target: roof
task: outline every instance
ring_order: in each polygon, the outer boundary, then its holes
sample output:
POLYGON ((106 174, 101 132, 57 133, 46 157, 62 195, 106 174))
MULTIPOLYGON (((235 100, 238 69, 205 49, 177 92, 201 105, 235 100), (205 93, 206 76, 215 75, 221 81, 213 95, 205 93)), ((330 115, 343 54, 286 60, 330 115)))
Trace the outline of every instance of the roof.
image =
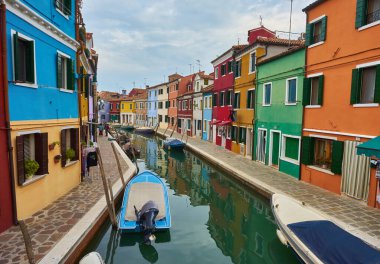
POLYGON ((214 86, 214 84, 212 84, 202 89, 201 92, 206 93, 207 92, 211 92, 213 90, 214 86))
POLYGON ((113 100, 111 99, 116 99, 120 98, 120 94, 116 92, 105 91, 102 91, 98 92, 98 97, 103 100, 108 101, 113 100))
POLYGON ((243 49, 249 45, 247 44, 244 44, 240 45, 235 45, 233 46, 221 55, 216 58, 210 62, 212 63, 212 64, 219 59, 227 54, 232 51, 238 51, 242 49, 243 49))
POLYGON ((201 78, 206 79, 213 80, 214 78, 214 76, 213 75, 209 75, 204 73, 201 73, 199 74, 201 78))
POLYGON ((307 6, 303 9, 301 10, 304 12, 306 12, 322 3, 326 1, 327 0, 318 0, 314 2, 307 6))
POLYGON ((304 49, 306 47, 303 45, 299 46, 294 46, 287 50, 281 53, 271 57, 265 59, 257 62, 257 65, 261 65, 266 63, 277 59, 293 53, 300 50, 304 49))

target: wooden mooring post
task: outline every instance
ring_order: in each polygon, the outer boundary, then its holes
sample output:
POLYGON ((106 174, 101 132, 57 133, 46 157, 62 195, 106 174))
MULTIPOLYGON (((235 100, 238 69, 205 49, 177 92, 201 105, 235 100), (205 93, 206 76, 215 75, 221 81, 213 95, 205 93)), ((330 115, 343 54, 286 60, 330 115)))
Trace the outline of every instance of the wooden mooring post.
POLYGON ((26 249, 28 259, 30 264, 34 264, 36 263, 32 245, 31 239, 26 225, 25 224, 24 220, 19 220, 19 224, 23 237, 26 249))
POLYGON ((117 151, 116 150, 115 143, 111 142, 111 144, 113 151, 117 164, 118 169, 120 178, 121 178, 122 183, 124 188, 126 187, 126 182, 125 182, 121 166, 120 161, 118 157, 117 151))
POLYGON ((103 185, 104 189, 107 206, 110 218, 113 228, 117 228, 117 224, 115 211, 112 209, 113 207, 112 203, 111 205, 110 193, 107 182, 105 174, 101 156, 99 148, 97 146, 96 151, 100 168, 103 185))

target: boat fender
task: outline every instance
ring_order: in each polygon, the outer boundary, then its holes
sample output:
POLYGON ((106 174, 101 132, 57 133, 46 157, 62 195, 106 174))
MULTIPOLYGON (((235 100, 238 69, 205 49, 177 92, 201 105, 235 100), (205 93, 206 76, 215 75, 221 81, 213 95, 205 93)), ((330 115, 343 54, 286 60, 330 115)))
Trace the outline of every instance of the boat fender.
POLYGON ((90 252, 90 253, 86 255, 80 260, 79 264, 104 264, 104 262, 101 256, 98 252, 90 252))
POLYGON ((281 243, 285 245, 286 246, 288 246, 288 242, 281 230, 277 229, 276 232, 277 235, 281 243))

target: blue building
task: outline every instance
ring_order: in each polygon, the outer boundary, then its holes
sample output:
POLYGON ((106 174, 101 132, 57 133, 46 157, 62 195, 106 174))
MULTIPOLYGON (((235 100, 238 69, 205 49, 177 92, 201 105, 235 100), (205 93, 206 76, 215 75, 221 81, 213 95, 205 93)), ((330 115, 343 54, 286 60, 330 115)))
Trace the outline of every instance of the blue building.
POLYGON ((203 97, 203 109, 202 126, 203 130, 202 135, 202 139, 208 141, 212 141, 212 131, 211 127, 212 115, 212 92, 214 85, 212 84, 202 89, 203 97))
POLYGON ((76 52, 79 45, 75 39, 76 1, 58 0, 51 1, 13 0, 5 0, 6 8, 6 35, 10 116, 12 144, 14 148, 15 173, 17 214, 19 218, 27 218, 65 194, 80 183, 79 115, 76 66, 76 52), (31 169, 30 163, 38 164, 37 171, 31 169))
POLYGON ((106 123, 110 122, 110 103, 106 101, 102 100, 99 100, 98 105, 98 123, 106 123))
POLYGON ((148 96, 147 103, 148 110, 147 111, 148 122, 148 126, 155 126, 158 122, 158 87, 162 85, 163 84, 159 84, 152 87, 147 87, 148 96))

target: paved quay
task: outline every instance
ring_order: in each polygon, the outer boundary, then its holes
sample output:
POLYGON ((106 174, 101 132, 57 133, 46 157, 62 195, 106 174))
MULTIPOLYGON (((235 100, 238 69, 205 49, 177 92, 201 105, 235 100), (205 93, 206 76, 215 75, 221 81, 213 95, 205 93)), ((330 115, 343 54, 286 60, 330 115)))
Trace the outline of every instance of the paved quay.
MULTIPOLYGON (((52 204, 25 220, 31 238, 36 261, 38 262, 54 248, 73 228, 77 223, 81 221, 88 212, 102 199, 104 199, 104 191, 98 167, 92 167, 90 173, 92 180, 86 179, 78 186, 52 204)), ((0 235, 0 264, 5 264, 28 263, 25 247, 22 235, 18 226, 14 226, 0 235)), ((103 137, 99 137, 98 143, 101 153, 106 176, 110 178, 113 184, 121 181, 120 178, 110 141, 103 137)), ((124 174, 128 171, 128 165, 119 153, 119 159, 121 163, 124 174)))
MULTIPOLYGON (((230 173, 236 178, 242 181, 246 184, 269 196, 274 193, 281 193, 286 194, 298 200, 304 201, 307 205, 318 211, 327 218, 332 220, 343 228, 380 250, 380 210, 366 206, 363 202, 329 192, 318 187, 295 179, 270 167, 264 165, 258 162, 250 160, 214 144, 206 141, 189 137, 187 147, 194 152, 205 158, 212 163, 230 173)), ((175 132, 172 136, 180 139, 181 135, 175 132)), ((158 129, 158 133, 163 135, 165 130, 158 129)), ((171 134, 168 129, 166 136, 171 134)))

